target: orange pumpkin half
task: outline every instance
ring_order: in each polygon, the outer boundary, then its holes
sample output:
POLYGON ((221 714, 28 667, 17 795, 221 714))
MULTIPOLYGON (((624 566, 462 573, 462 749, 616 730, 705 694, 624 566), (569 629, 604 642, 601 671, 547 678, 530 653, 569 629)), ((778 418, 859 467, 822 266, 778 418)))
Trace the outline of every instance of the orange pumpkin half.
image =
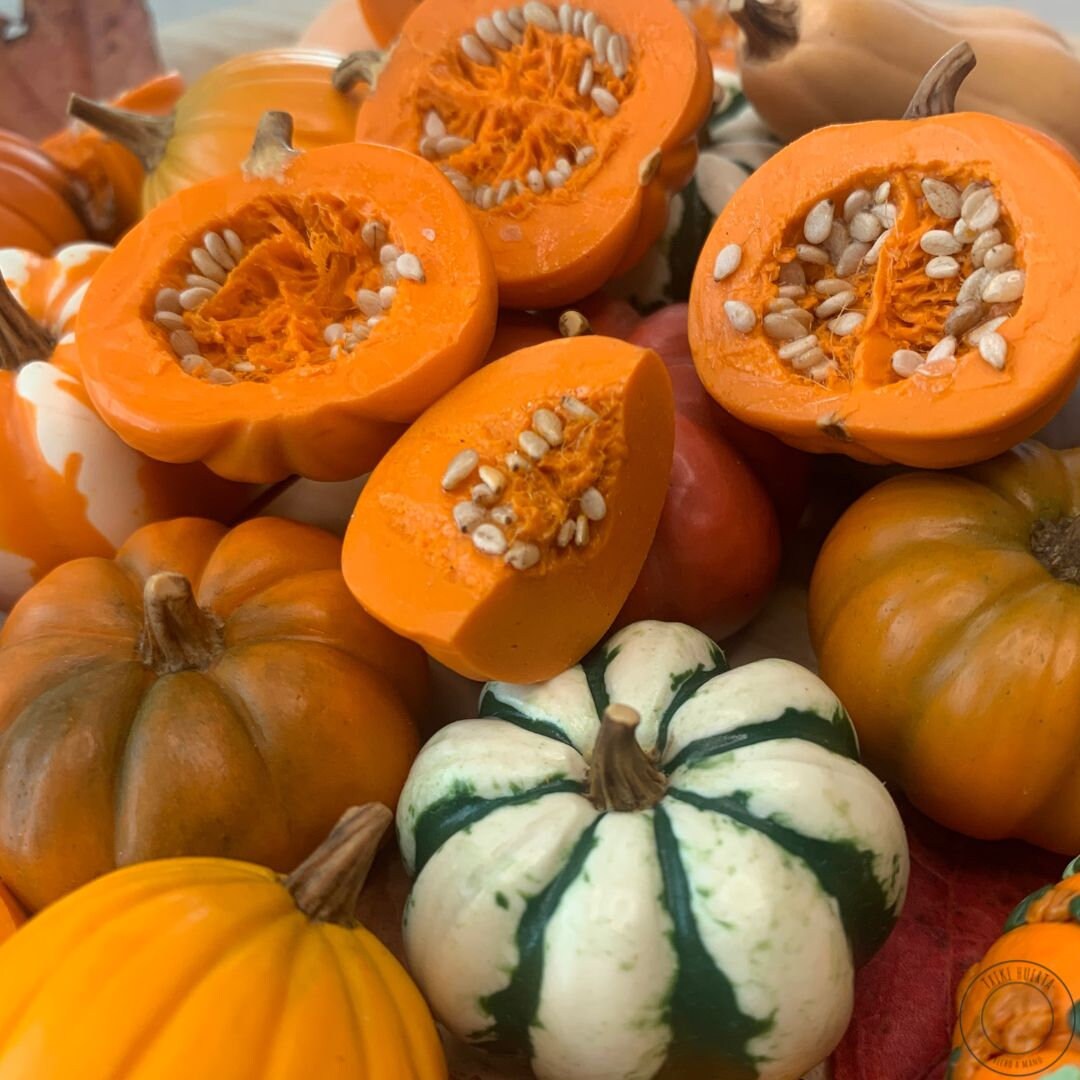
POLYGON ((999 454, 1036 431, 1065 402, 1080 373, 1080 285, 1066 268, 1080 239, 1080 173, 1071 155, 1031 129, 985 114, 947 114, 960 81, 975 61, 969 48, 960 45, 929 74, 906 119, 829 127, 811 133, 772 158, 735 193, 712 230, 698 264, 691 295, 690 336, 697 370, 712 396, 737 417, 802 449, 933 468, 966 464, 999 454))
POLYGON ((431 164, 394 148, 350 143, 299 154, 285 142, 288 116, 273 113, 245 171, 193 187, 158 206, 126 236, 95 277, 80 314, 83 371, 89 391, 102 416, 128 443, 155 458, 173 462, 201 460, 221 476, 269 483, 293 472, 317 480, 344 480, 367 472, 409 421, 482 362, 495 325, 496 289, 489 255, 465 207, 431 164))
POLYGON ((357 137, 407 148, 437 162, 471 210, 492 253, 505 307, 546 308, 581 298, 639 259, 666 226, 668 197, 690 180, 696 160, 696 133, 709 112, 713 88, 708 52, 687 18, 668 0, 597 0, 586 9, 531 0, 523 8, 496 9, 481 0, 427 0, 409 18, 358 115, 357 137))
POLYGON ((674 411, 670 379, 658 354, 610 338, 590 337, 552 341, 516 352, 485 367, 423 414, 376 468, 360 496, 343 548, 343 569, 349 589, 378 620, 419 643, 441 663, 470 678, 525 682, 547 679, 577 662, 608 629, 632 588, 648 553, 666 495, 674 443, 674 411))

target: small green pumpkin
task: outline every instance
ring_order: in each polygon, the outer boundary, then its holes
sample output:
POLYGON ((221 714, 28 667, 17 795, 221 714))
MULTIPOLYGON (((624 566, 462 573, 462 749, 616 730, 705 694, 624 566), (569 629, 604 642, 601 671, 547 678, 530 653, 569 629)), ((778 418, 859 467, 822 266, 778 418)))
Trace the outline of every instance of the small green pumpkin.
POLYGON ((398 807, 400 848, 415 882, 406 910, 405 937, 411 969, 444 1025, 468 1041, 526 1054, 541 1080, 648 1080, 653 1077, 796 1077, 827 1057, 851 1018, 854 967, 882 945, 896 918, 907 886, 908 856, 902 822, 884 787, 858 763, 855 733, 840 702, 815 675, 793 663, 769 658, 729 672, 719 647, 702 633, 681 624, 642 622, 626 627, 584 662, 544 684, 485 686, 478 719, 458 722, 436 734, 415 762, 398 807))

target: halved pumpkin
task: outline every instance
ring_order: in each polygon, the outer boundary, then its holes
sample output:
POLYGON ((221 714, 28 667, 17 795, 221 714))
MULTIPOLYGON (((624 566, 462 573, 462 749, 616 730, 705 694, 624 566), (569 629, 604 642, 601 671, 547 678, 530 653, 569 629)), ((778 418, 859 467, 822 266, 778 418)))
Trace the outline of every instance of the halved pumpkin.
POLYGON ((691 298, 690 335, 697 370, 711 395, 737 417, 807 451, 844 453, 861 460, 937 468, 973 463, 1007 449, 1035 431, 1065 402, 1080 373, 1080 283, 1068 268, 1080 241, 1080 174, 1073 157, 1039 133, 999 118, 975 113, 948 115, 960 81, 975 63, 970 48, 961 44, 930 72, 905 119, 823 128, 782 150, 747 180, 720 215, 698 262, 691 298))
POLYGON ((469 206, 494 257, 503 305, 513 307, 549 307, 579 299, 637 261, 664 229, 669 196, 690 180, 696 159, 696 133, 710 111, 713 82, 707 49, 686 16, 669 0, 595 0, 586 7, 554 6, 534 0, 519 8, 495 9, 489 0, 427 0, 409 18, 358 115, 357 138, 405 147, 436 162, 469 206))
POLYGON ((581 658, 604 635, 630 592, 649 550, 666 494, 675 436, 671 381, 658 354, 610 338, 590 337, 553 341, 527 348, 489 364, 437 403, 414 424, 377 467, 361 494, 344 542, 343 571, 351 592, 378 620, 417 642, 441 663, 472 679, 546 680, 581 658))
POLYGON ((406 424, 482 362, 495 326, 496 290, 490 257, 465 207, 431 164, 394 148, 350 143, 298 154, 286 143, 287 114, 269 114, 245 172, 198 184, 157 206, 133 229, 96 274, 80 314, 81 357, 88 390, 106 421, 129 443, 152 457, 175 462, 199 460, 228 478, 269 482, 294 472, 318 480, 342 480, 368 471, 406 424))

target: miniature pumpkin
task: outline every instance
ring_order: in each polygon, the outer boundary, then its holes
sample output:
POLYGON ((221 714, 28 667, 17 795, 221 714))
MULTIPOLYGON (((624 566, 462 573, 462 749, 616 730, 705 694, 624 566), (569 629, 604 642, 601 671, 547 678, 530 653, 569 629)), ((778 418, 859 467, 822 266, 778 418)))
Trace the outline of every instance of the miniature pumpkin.
POLYGON ((355 124, 356 100, 334 88, 330 79, 341 57, 328 51, 290 48, 268 50, 234 57, 203 75, 178 100, 174 111, 162 117, 101 104, 73 94, 68 113, 119 143, 138 158, 146 172, 142 190, 142 209, 144 213, 171 195, 194 184, 236 171, 247 155, 260 117, 269 109, 285 109, 294 117, 297 148, 308 150, 352 140, 355 124))
POLYGON ((32 911, 116 866, 173 855, 196 854, 248 858, 280 869, 295 863, 351 802, 374 799, 394 805, 418 743, 407 705, 419 711, 427 670, 422 653, 373 621, 350 598, 339 573, 340 542, 327 532, 281 519, 256 518, 232 530, 192 517, 141 528, 110 558, 76 559, 57 568, 21 598, 0 632, 0 876, 32 911))
POLYGON ((1031 442, 963 475, 910 474, 887 480, 856 502, 839 521, 823 547, 810 584, 809 627, 823 677, 848 705, 870 766, 903 789, 918 808, 948 827, 984 839, 1017 837, 1063 853, 1080 849, 1080 777, 1074 748, 1080 739, 1080 666, 1072 662, 1080 637, 1080 449, 1058 454, 1031 442))
POLYGON ((343 480, 367 472, 408 423, 482 362, 495 322, 496 290, 491 260, 470 216, 449 185, 428 162, 392 148, 352 143, 299 154, 288 144, 288 114, 268 113, 245 172, 197 185, 157 207, 127 235, 95 277, 81 316, 82 363, 89 391, 103 417, 127 442, 154 458, 177 462, 199 460, 228 478, 270 483, 292 473, 319 480, 343 480))
MULTIPOLYGON (((77 121, 45 140, 40 145, 51 159, 71 174, 80 184, 86 215, 93 224, 95 237, 113 242, 141 216, 141 194, 145 171, 139 159, 127 148, 77 121)), ((178 74, 172 73, 156 77, 118 97, 113 104, 117 107, 153 115, 167 114, 173 109, 183 91, 183 82, 178 74)))
POLYGON ((90 281, 110 249, 84 242, 60 249, 52 259, 16 249, 0 249, 0 450, 7 470, 0 502, 0 610, 6 610, 38 579, 61 562, 84 555, 109 556, 135 529, 151 521, 192 512, 213 516, 236 515, 251 495, 243 487, 220 480, 200 465, 172 466, 152 462, 126 445, 105 426, 91 405, 81 382, 73 326, 90 281))
POLYGON ((1080 981, 1080 859, 1072 860, 1059 883, 1045 886, 1023 900, 1008 919, 1002 934, 964 976, 956 991, 957 1017, 953 1052, 949 1060, 948 1080, 991 1080, 1003 1076, 1054 1076, 1062 1080, 1080 1064, 1080 1046, 1075 1037, 1075 993, 1080 981))
POLYGON ((903 901, 909 864, 902 822, 884 787, 858 763, 855 736, 841 704, 820 680, 795 664, 772 658, 730 671, 714 642, 685 625, 650 622, 629 625, 583 663, 538 686, 487 685, 476 719, 457 722, 437 733, 418 756, 398 805, 398 839, 414 884, 404 919, 409 966, 439 1020, 460 1037, 495 1049, 524 1051, 540 1080, 755 1076, 798 1077, 829 1054, 847 1026, 852 1006, 853 970, 885 942, 903 901))
POLYGON ((824 125, 890 118, 901 113, 922 73, 956 41, 970 41, 981 62, 959 96, 959 108, 996 115, 1046 132, 1074 153, 1080 152, 1080 121, 1072 104, 1080 95, 1080 62, 1069 43, 1054 28, 1013 6, 926 5, 910 0, 744 0, 731 6, 731 16, 744 33, 739 67, 745 92, 771 128, 789 141, 824 125))
POLYGON ((435 1025, 419 992, 390 951, 354 917, 356 901, 391 813, 382 805, 349 809, 320 847, 285 879, 263 866, 217 858, 167 859, 120 870, 90 884, 38 916, 2 950, 5 977, 0 988, 0 1072, 7 1080, 186 1080, 194 1076, 224 1080, 291 1080, 307 1074, 325 1080, 445 1080, 447 1072, 435 1025))
POLYGON ((690 179, 696 158, 696 132, 710 111, 712 78, 704 43, 670 0, 596 0, 587 9, 532 0, 521 9, 493 10, 480 0, 428 0, 411 15, 358 115, 357 138, 404 147, 433 160, 448 177, 474 217, 493 255, 503 305, 522 308, 550 307, 578 300, 638 261, 665 227, 669 197, 690 179))
POLYGON ((975 62, 969 48, 961 44, 928 75, 904 121, 827 127, 780 151, 747 180, 719 217, 699 260, 691 296, 690 337, 697 370, 710 393, 735 416, 807 451, 844 453, 861 460, 940 468, 986 459, 1032 434, 1064 404, 1080 373, 1080 312, 1059 272, 1059 249, 1080 241, 1080 187, 1077 162, 1043 136, 999 118, 972 114, 948 115, 959 81, 975 62))
POLYGON ((549 342, 517 351, 484 367, 430 408, 381 460, 361 493, 343 545, 343 572, 351 592, 379 621, 420 644, 438 661, 469 679, 500 677, 528 682, 549 678, 580 657, 602 637, 627 597, 647 555, 660 515, 671 469, 674 419, 669 378, 657 354, 606 337, 581 337, 549 342))

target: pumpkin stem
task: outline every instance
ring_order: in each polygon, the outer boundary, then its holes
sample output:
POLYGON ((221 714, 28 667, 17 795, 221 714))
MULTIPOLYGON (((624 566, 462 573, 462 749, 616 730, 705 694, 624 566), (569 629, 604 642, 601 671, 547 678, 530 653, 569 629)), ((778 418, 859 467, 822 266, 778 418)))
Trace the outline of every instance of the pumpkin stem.
POLYGON ((345 811, 325 841, 285 879, 285 885, 298 908, 312 921, 327 922, 346 927, 358 926, 355 909, 381 841, 393 818, 392 812, 381 803, 372 803, 359 807, 353 807, 345 811))
POLYGON ((4 279, 0 273, 0 369, 16 371, 29 361, 37 359, 48 359, 56 343, 48 332, 29 315, 11 292, 4 279))
POLYGON ((581 313, 575 310, 567 310, 560 316, 558 325, 560 333, 564 338, 572 338, 589 335, 593 333, 589 320, 581 313))
POLYGON ((903 117, 906 120, 946 115, 955 112, 957 95, 962 83, 978 63, 969 42, 963 41, 956 44, 937 61, 922 79, 903 117))
POLYGON ((775 59, 797 44, 800 12, 798 0, 729 0, 728 13, 743 33, 744 39, 743 52, 744 58, 753 61, 775 59))
POLYGON ((217 617, 197 604, 190 581, 182 574, 174 572, 158 572, 146 579, 143 593, 144 627, 139 646, 139 659, 160 675, 187 670, 205 670, 219 657, 223 647, 223 625, 217 617))
POLYGON ((331 78, 333 88, 342 93, 348 93, 361 84, 365 84, 370 88, 374 88, 379 74, 386 62, 384 55, 377 50, 361 50, 350 53, 338 65, 331 78))
POLYGON ((1080 584, 1080 515, 1053 520, 1045 519, 1036 522, 1032 529, 1030 540, 1031 551, 1043 566, 1058 580, 1074 584, 1080 584))
POLYGON ((68 115, 92 127, 108 138, 122 145, 137 157, 147 172, 153 171, 161 162, 174 129, 174 115, 154 116, 106 105, 74 93, 69 98, 67 110, 68 115))
POLYGON ((605 709, 592 756, 589 778, 589 798, 598 809, 606 811, 634 811, 653 807, 663 798, 667 785, 666 777, 655 766, 636 740, 635 732, 640 723, 640 714, 626 705, 612 704, 605 709))
POLYGON ((286 168, 293 158, 301 154, 292 145, 293 119, 288 112, 269 110, 261 115, 249 155, 242 165, 242 171, 247 179, 282 179, 286 168))

